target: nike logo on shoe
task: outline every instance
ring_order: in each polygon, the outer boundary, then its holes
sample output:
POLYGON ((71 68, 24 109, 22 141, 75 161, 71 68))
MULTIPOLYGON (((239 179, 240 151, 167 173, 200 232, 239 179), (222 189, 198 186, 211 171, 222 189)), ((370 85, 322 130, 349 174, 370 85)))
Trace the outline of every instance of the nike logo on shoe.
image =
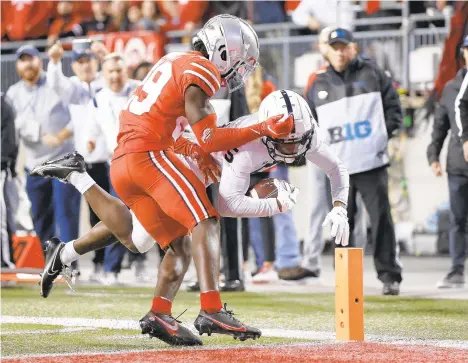
POLYGON ((46 272, 50 275, 53 275, 59 272, 59 270, 53 270, 53 268, 55 264, 56 259, 61 250, 60 248, 54 255, 52 261, 51 259, 51 264, 50 271, 51 269, 50 273, 49 271, 46 272))
POLYGON ((242 332, 246 332, 247 330, 245 326, 239 327, 234 327, 227 324, 225 324, 217 320, 205 315, 204 317, 210 320, 219 326, 227 330, 242 332))
POLYGON ((153 320, 158 320, 169 332, 169 333, 173 335, 177 334, 178 329, 179 327, 176 321, 175 323, 175 320, 173 324, 170 324, 164 320, 155 315, 156 316, 152 316, 148 319, 155 321, 153 320))

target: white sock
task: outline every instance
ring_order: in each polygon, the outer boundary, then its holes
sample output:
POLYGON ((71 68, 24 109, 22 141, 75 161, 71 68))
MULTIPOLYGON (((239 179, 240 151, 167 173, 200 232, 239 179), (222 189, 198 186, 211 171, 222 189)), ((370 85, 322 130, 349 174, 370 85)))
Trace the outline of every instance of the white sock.
POLYGON ((76 172, 71 172, 68 178, 68 181, 82 194, 83 194, 95 184, 97 183, 91 178, 87 172, 82 173, 76 172))
POLYGON ((74 241, 69 241, 71 242, 66 243, 65 247, 62 250, 60 254, 60 258, 63 264, 70 266, 72 262, 76 261, 81 256, 75 251, 74 244, 73 246, 74 241))

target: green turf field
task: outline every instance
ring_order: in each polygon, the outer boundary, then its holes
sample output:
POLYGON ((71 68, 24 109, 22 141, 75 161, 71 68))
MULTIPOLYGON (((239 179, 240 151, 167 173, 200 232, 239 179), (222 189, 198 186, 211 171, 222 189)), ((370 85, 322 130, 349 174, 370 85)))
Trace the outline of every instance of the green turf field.
MULTIPOLYGON (((73 318, 132 320, 137 321, 150 309, 152 298, 152 288, 95 288, 76 286, 76 293, 71 292, 64 286, 58 286, 46 300, 40 297, 37 287, 13 288, 2 288, 2 316, 54 317, 73 318)), ((411 339, 468 340, 468 301, 452 300, 436 300, 378 296, 365 298, 365 334, 388 336, 411 339)), ((90 328, 73 331, 74 327, 49 324, 2 323, 1 343, 2 355, 39 354, 165 348, 169 346, 155 339, 150 340, 141 336, 139 330, 90 328)), ((238 293, 224 293, 223 298, 228 304, 228 309, 233 309, 241 320, 264 329, 298 330, 333 333, 335 328, 334 315, 334 294, 238 293)), ((177 315, 187 309, 180 319, 189 326, 193 323, 199 308, 199 294, 181 292, 173 305, 173 316, 177 315)), ((208 337, 204 334, 203 339, 205 346, 288 343, 304 341, 296 338, 283 338, 263 337, 259 340, 241 343, 229 337, 208 337)))

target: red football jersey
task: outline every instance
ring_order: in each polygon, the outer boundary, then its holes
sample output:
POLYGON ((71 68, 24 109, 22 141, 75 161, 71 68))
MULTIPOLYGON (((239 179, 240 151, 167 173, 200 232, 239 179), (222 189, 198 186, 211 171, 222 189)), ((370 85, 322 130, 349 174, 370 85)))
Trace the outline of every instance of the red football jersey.
POLYGON ((221 78, 218 70, 214 64, 197 52, 188 52, 186 53, 171 53, 165 56, 155 65, 132 95, 126 107, 120 114, 120 128, 117 140, 118 144, 113 155, 115 159, 122 155, 133 152, 164 150, 172 147, 175 141, 181 134, 188 124, 185 112, 185 104, 184 95, 187 88, 191 85, 195 85, 201 88, 210 98, 219 90, 221 83, 221 78))

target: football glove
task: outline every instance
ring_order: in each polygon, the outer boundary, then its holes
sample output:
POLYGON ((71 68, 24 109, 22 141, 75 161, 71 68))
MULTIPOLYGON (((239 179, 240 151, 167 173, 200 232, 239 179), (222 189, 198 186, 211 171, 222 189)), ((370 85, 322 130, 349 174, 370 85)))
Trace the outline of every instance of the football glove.
POLYGON ((338 245, 347 246, 349 243, 349 227, 347 215, 347 211, 344 207, 340 206, 335 206, 330 213, 326 216, 325 220, 322 225, 323 226, 331 225, 331 236, 335 238, 335 243, 338 245))
POLYGON ((299 188, 295 187, 287 182, 278 180, 275 179, 274 183, 278 190, 277 200, 279 208, 282 213, 286 212, 292 209, 297 202, 297 197, 299 193, 299 188))

